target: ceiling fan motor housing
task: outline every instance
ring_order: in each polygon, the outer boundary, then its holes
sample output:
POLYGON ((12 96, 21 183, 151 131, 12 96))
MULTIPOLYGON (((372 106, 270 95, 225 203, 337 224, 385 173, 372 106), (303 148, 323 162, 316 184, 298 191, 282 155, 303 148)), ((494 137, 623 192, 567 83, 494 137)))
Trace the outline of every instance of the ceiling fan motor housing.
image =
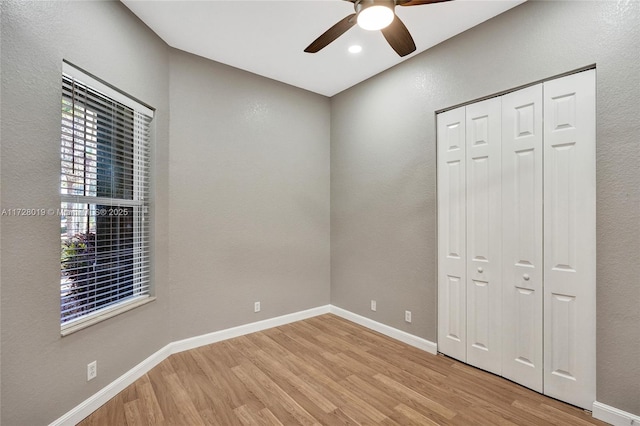
POLYGON ((357 0, 354 5, 356 12, 356 21, 361 28, 371 31, 376 30, 380 30, 389 26, 395 18, 395 14, 394 10, 395 4, 394 0, 357 0))
POLYGON ((354 6, 356 13, 360 13, 363 10, 371 6, 378 5, 387 7, 393 11, 395 7, 395 0, 357 0, 354 2, 354 6))

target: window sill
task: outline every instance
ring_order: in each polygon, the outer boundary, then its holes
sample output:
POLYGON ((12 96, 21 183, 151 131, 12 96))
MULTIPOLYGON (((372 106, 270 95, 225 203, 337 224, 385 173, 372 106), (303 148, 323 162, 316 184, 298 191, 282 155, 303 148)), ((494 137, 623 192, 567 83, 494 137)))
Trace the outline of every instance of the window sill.
POLYGON ((71 321, 61 327, 61 336, 64 337, 108 319, 116 316, 128 311, 156 300, 156 297, 145 295, 120 303, 114 305, 95 312, 94 313, 80 319, 71 321))

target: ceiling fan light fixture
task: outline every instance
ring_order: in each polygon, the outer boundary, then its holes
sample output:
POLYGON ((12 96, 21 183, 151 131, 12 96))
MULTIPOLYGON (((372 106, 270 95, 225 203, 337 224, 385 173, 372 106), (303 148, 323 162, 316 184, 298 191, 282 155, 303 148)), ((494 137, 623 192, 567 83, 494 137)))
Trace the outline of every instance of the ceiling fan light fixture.
POLYGON ((392 23, 395 16, 393 8, 394 3, 393 2, 369 0, 363 0, 357 3, 356 2, 357 18, 357 23, 363 29, 371 31, 383 29, 392 23))

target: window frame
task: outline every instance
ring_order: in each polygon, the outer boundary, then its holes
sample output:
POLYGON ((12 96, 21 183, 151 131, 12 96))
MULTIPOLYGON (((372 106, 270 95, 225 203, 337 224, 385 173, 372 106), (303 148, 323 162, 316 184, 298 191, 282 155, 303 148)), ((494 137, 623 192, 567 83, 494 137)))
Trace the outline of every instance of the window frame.
MULTIPOLYGON (((149 118, 148 129, 151 132, 154 115, 153 109, 134 98, 65 61, 62 65, 62 75, 75 80, 99 94, 133 110, 132 172, 133 180, 132 184, 133 194, 132 199, 67 194, 63 194, 62 178, 64 169, 61 163, 61 182, 59 186, 61 212, 64 205, 68 203, 102 205, 118 208, 133 208, 133 244, 132 281, 133 296, 113 302, 75 318, 64 321, 62 307, 63 295, 61 278, 60 285, 60 319, 61 335, 65 336, 155 300, 152 294, 151 277, 151 246, 144 249, 143 244, 150 245, 152 228, 151 223, 146 223, 147 237, 144 236, 145 228, 142 224, 143 219, 149 221, 150 197, 150 182, 144 182, 145 177, 141 171, 145 167, 147 173, 146 180, 150 177, 152 163, 150 153, 145 154, 144 150, 150 150, 152 145, 151 135, 148 141, 135 130, 143 128, 139 114, 145 115, 149 118), (142 277, 144 268, 148 269, 148 276, 144 285, 142 277)), ((63 148, 62 139, 59 146, 63 148)))

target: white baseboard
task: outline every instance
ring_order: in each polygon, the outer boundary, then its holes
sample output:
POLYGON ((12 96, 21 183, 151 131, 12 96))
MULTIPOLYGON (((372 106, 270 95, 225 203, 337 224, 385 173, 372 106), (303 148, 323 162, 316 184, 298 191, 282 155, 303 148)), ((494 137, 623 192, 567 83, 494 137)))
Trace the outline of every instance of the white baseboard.
POLYGON ((165 359, 171 354, 170 345, 167 345, 153 354, 102 389, 62 416, 50 424, 50 426, 68 426, 77 424, 127 387, 145 374, 165 359))
MULTIPOLYGON (((89 398, 50 424, 50 426, 74 426, 172 354, 255 332, 324 314, 329 312, 400 341, 433 354, 437 354, 437 344, 432 342, 332 305, 326 305, 319 307, 281 316, 203 335, 170 343, 156 352, 89 398)), ((593 417, 616 426, 623 426, 640 425, 640 416, 626 412, 596 401, 593 405, 592 412, 593 417)))
POLYGON ((595 401, 592 408, 592 416, 597 419, 601 420, 615 426, 623 426, 640 425, 640 416, 626 412, 602 403, 595 401))
POLYGON ((214 332, 170 343, 156 352, 108 385, 50 424, 50 426, 68 426, 75 425, 81 421, 172 354, 214 343, 224 340, 267 329, 298 321, 331 312, 346 319, 433 354, 437 354, 437 345, 432 342, 331 305, 326 305, 315 308, 214 332))
POLYGON ((403 342, 432 354, 437 354, 437 344, 428 340, 419 337, 378 322, 332 305, 330 305, 331 313, 378 332, 392 338, 403 342))
POLYGON ((268 319, 202 335, 174 342, 170 344, 172 354, 196 348, 229 339, 283 325, 328 313, 330 312, 330 305, 327 305, 315 308, 268 319))
POLYGON ((330 304, 319 307, 281 316, 203 335, 170 343, 156 352, 108 385, 50 424, 50 426, 68 426, 75 425, 99 408, 123 390, 172 354, 228 339, 282 325, 330 312, 330 304))

